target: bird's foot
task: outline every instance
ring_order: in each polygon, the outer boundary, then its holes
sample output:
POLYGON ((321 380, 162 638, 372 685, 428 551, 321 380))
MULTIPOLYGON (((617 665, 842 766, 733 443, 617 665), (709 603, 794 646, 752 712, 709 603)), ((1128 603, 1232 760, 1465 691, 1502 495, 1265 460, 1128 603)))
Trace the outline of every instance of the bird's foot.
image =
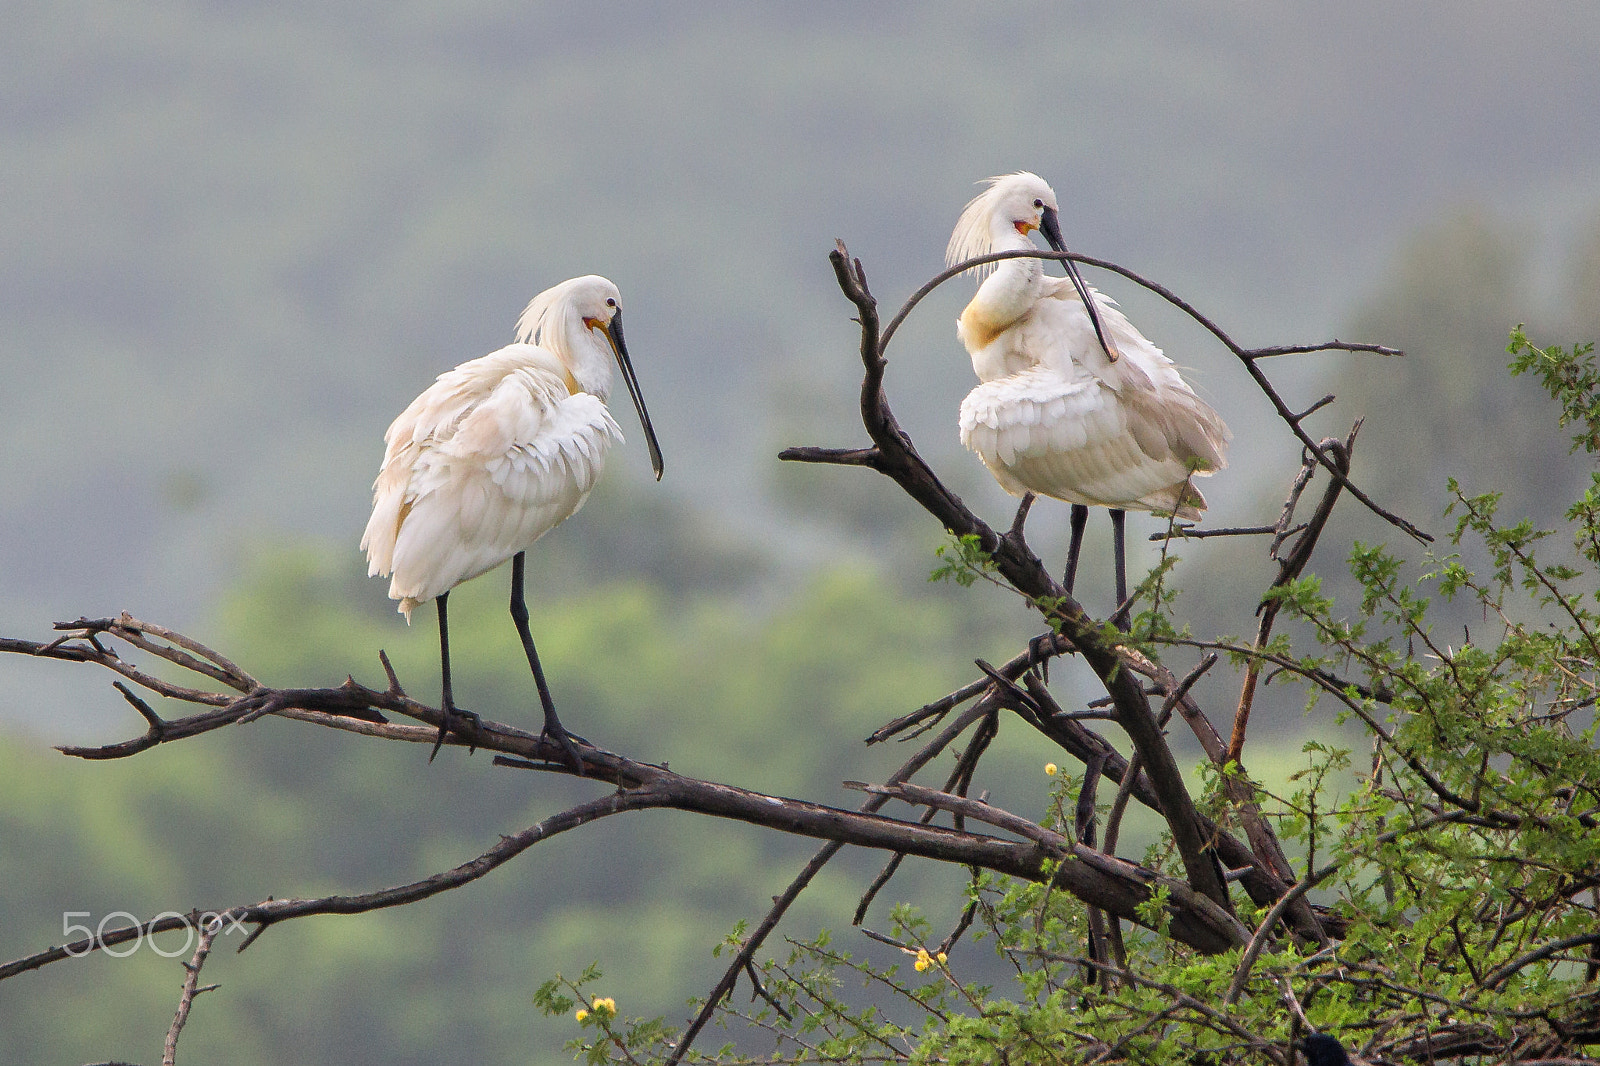
POLYGON ((586 739, 571 733, 553 715, 547 715, 545 725, 540 735, 541 743, 547 740, 553 741, 561 747, 566 762, 577 776, 582 777, 586 776, 582 759, 577 750, 574 740, 588 747, 594 747, 586 739))
POLYGON ((441 748, 448 734, 454 732, 467 741, 470 755, 474 752, 482 721, 478 714, 458 708, 446 701, 437 737, 429 758, 430 763, 434 760, 441 748), (462 723, 470 723, 470 728, 466 730, 461 728, 462 723))

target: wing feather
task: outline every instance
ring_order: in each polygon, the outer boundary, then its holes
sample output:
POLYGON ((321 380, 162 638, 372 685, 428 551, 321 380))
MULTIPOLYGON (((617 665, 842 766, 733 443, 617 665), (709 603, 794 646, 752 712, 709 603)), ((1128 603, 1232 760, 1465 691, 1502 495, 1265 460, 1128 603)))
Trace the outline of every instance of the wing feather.
POLYGON ((391 576, 390 594, 403 612, 497 566, 529 546, 580 508, 602 473, 607 450, 623 436, 601 400, 585 392, 570 393, 564 370, 552 354, 532 345, 518 343, 444 373, 395 420, 386 436, 386 455, 374 488, 374 509, 362 541, 371 574, 391 576))
POLYGON ((1227 431, 1214 412, 1190 392, 1143 388, 1118 391, 1107 382, 1081 369, 1069 377, 1043 366, 981 384, 968 395, 961 408, 962 444, 977 453, 1011 493, 1031 491, 1070 502, 1177 513, 1186 518, 1198 518, 1204 502, 1197 492, 1183 488, 1192 468, 1202 475, 1222 466, 1227 431))

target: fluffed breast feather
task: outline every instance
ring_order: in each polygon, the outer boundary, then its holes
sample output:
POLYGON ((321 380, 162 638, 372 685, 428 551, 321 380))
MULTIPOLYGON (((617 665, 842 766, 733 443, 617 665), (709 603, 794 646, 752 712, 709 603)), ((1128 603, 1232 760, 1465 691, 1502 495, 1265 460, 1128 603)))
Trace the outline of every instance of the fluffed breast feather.
POLYGON ((407 617, 415 606, 502 563, 579 510, 603 471, 606 453, 623 435, 601 400, 587 393, 569 391, 562 366, 548 353, 529 345, 513 345, 444 373, 388 428, 384 461, 374 486, 374 510, 361 544, 369 556, 369 575, 392 576, 390 593, 407 617))
POLYGON ((963 402, 959 418, 962 444, 977 453, 1006 490, 1016 495, 1033 492, 1074 503, 1148 510, 1197 520, 1206 503, 1194 486, 1183 484, 1191 470, 1202 475, 1222 468, 1228 431, 1214 411, 1185 388, 1124 389, 1120 395, 1099 378, 1080 372, 1070 379, 1046 366, 980 384, 963 402))

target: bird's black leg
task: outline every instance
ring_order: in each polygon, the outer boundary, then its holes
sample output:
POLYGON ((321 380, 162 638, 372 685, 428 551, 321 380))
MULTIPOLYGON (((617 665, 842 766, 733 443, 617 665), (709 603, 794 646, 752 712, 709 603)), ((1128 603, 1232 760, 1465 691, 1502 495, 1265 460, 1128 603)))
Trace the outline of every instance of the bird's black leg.
MULTIPOLYGON (((456 708, 453 701, 447 621, 447 591, 436 598, 436 606, 440 638, 441 656, 442 690, 441 705, 443 716, 436 741, 429 758, 430 763, 436 757, 445 738, 454 726, 457 717, 473 722, 473 736, 481 722, 476 714, 456 708)), ((473 738, 469 737, 469 746, 473 738)))
POLYGON ((1073 591, 1083 537, 1088 517, 1088 506, 1073 503, 1070 514, 1070 536, 1067 566, 1064 577, 1063 584, 1066 592, 1070 595, 1073 591))
POLYGON ((1111 509, 1110 514, 1113 527, 1113 536, 1115 583, 1117 609, 1112 619, 1113 623, 1125 633, 1128 629, 1128 620, 1126 607, 1127 593, 1125 542, 1125 524, 1126 512, 1121 509, 1111 509))
POLYGON ((584 777, 583 763, 573 743, 573 737, 559 722, 529 629, 529 616, 524 597, 525 552, 518 552, 513 558, 512 583, 510 610, 524 648, 542 704, 545 720, 542 736, 547 736, 560 745, 575 773, 584 777))

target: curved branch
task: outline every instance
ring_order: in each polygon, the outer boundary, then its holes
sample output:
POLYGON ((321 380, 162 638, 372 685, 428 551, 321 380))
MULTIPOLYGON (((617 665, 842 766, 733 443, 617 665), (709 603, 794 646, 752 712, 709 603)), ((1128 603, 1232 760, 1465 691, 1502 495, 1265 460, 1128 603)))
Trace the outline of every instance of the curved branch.
POLYGON ((1496 988, 1522 969, 1528 966, 1575 947, 1591 944, 1600 943, 1600 931, 1571 936, 1547 943, 1512 960, 1486 976, 1481 983, 1484 988, 1491 990, 1496 988))
POLYGON ((1262 359, 1293 354, 1307 354, 1325 351, 1343 351, 1401 357, 1402 350, 1375 344, 1332 341, 1323 344, 1245 348, 1197 308, 1162 285, 1113 262, 1075 253, 1021 249, 976 256, 941 272, 914 293, 885 328, 878 348, 879 358, 897 329, 917 304, 940 285, 971 268, 1008 259, 1021 258, 1074 262, 1114 272, 1162 297, 1215 336, 1241 362, 1282 419, 1300 441, 1351 494, 1376 515, 1420 541, 1431 542, 1433 538, 1412 523, 1381 506, 1362 491, 1323 454, 1301 425, 1304 419, 1328 402, 1328 398, 1297 414, 1285 402, 1257 363, 1262 359))
POLYGON ((1262 950, 1271 938, 1271 931, 1287 910, 1324 879, 1336 871, 1332 868, 1328 868, 1304 879, 1283 895, 1271 908, 1256 930, 1244 952, 1223 1001, 1226 1006, 1233 1005, 1242 993, 1252 969, 1262 950))
POLYGON ((1322 406, 1322 401, 1298 415, 1292 411, 1257 364, 1261 359, 1275 356, 1333 350, 1376 353, 1388 356, 1402 356, 1402 351, 1384 346, 1333 341, 1328 344, 1247 349, 1240 345, 1212 321, 1187 302, 1163 286, 1115 263, 1090 257, 1072 255, 1073 260, 1119 274, 1167 300, 1210 332, 1239 359, 1284 422, 1331 476, 1372 512, 1421 542, 1431 542, 1434 538, 1407 520, 1379 505, 1349 479, 1309 436, 1301 424, 1305 417, 1322 406))
POLYGON ((861 330, 860 353, 865 370, 860 401, 863 423, 879 454, 872 466, 889 477, 956 536, 974 536, 982 550, 991 556, 1001 576, 1042 610, 1047 620, 1073 642, 1111 695, 1118 722, 1143 755, 1146 771, 1157 793, 1191 887, 1224 910, 1232 908, 1180 770, 1159 729, 1141 685, 1133 677, 1121 649, 1047 571, 1021 539, 1003 535, 988 526, 937 478, 896 421, 882 390, 884 368, 876 300, 870 293, 860 261, 852 259, 841 241, 829 257, 843 293, 856 306, 861 330))
POLYGON ((0 981, 66 958, 76 957, 166 931, 197 926, 204 919, 226 929, 247 925, 258 927, 238 950, 243 950, 264 928, 282 921, 319 914, 357 914, 412 903, 476 880, 541 840, 611 814, 658 804, 656 796, 646 793, 616 792, 560 813, 514 835, 502 837, 499 843, 477 858, 452 869, 415 882, 355 896, 334 895, 312 899, 270 899, 260 903, 217 910, 194 909, 185 915, 173 915, 64 945, 0 965, 0 981))

